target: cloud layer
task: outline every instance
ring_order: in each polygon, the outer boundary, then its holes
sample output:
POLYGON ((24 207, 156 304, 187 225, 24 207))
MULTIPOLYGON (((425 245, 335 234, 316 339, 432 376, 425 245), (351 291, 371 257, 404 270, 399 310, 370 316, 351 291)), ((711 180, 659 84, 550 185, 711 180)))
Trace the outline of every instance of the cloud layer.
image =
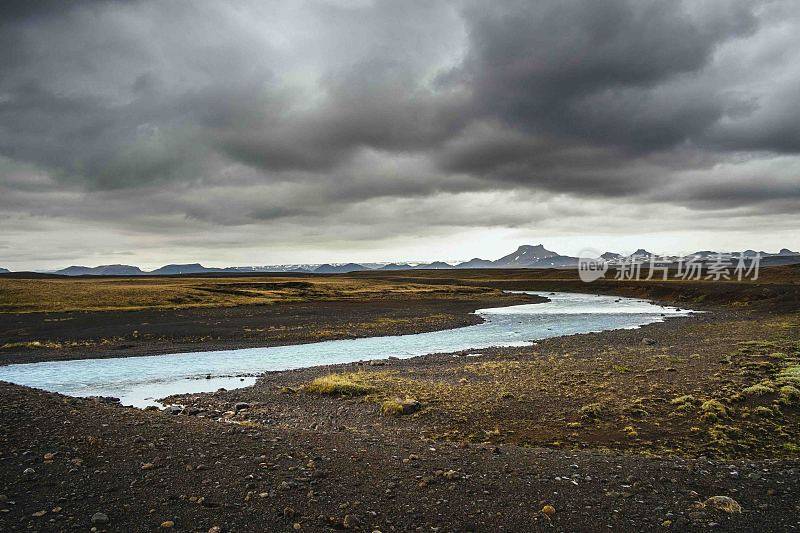
POLYGON ((657 0, 418 1, 366 0, 311 1, 200 0, 99 2, 4 2, 0 17, 0 260, 24 266, 61 261, 101 261, 118 254, 142 258, 204 254, 234 260, 255 250, 330 247, 356 250, 393 239, 437 239, 475 229, 520 228, 549 235, 584 231, 578 221, 595 219, 594 232, 620 232, 624 221, 653 232, 663 229, 634 215, 642 210, 679 228, 718 227, 755 239, 761 229, 796 230, 800 201, 800 9, 793 0, 718 0, 665 2, 657 0), (93 244, 64 246, 76 228, 93 237, 93 244), (604 213, 626 207, 619 220, 602 222, 604 213))

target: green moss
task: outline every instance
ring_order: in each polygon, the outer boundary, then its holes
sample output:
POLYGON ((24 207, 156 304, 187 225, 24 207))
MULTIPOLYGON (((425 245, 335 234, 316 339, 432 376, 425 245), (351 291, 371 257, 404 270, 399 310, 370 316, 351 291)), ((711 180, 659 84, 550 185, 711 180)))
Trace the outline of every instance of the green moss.
POLYGON ((758 397, 776 393, 774 388, 761 384, 757 384, 746 388, 742 390, 742 395, 746 397, 758 397))
POLYGON ((791 385, 785 385, 780 388, 779 393, 780 394, 779 401, 783 404, 789 406, 795 406, 800 405, 800 389, 797 388, 791 385))
POLYGON ((598 403, 593 403, 584 406, 580 408, 580 413, 583 418, 590 419, 599 419, 603 416, 604 412, 604 408, 602 404, 598 403))
POLYGON ((725 406, 720 402, 712 399, 705 402, 700 406, 701 411, 705 414, 713 414, 719 416, 727 416, 727 410, 725 406))
POLYGON ((791 365, 786 367, 781 371, 779 373, 776 378, 776 381, 783 384, 800 385, 800 365, 791 365))
POLYGON ((381 409, 382 414, 390 416, 397 416, 411 414, 419 410, 422 404, 416 400, 408 398, 403 399, 399 398, 395 398, 382 402, 381 409))
POLYGON ((762 406, 758 406, 752 411, 753 415, 764 418, 772 418, 777 413, 768 407, 762 406))
POLYGON ((684 395, 672 399, 670 402, 672 405, 695 404, 699 401, 692 395, 684 395))
POLYGON ((784 442, 783 447, 786 451, 793 453, 800 453, 800 445, 798 445, 794 443, 785 443, 784 442))

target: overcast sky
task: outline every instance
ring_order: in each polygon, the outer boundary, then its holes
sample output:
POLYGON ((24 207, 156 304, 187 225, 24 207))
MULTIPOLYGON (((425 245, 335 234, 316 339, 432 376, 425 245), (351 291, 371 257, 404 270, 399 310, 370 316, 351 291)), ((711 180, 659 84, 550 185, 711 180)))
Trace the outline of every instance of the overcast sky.
POLYGON ((17 269, 122 263, 151 267, 170 262, 200 262, 214 266, 308 262, 496 258, 524 243, 543 243, 559 252, 576 254, 585 247, 628 252, 642 246, 659 253, 719 249, 800 247, 800 4, 795 0, 524 0, 514 1, 284 0, 3 1, 0 5, 0 266, 17 269))

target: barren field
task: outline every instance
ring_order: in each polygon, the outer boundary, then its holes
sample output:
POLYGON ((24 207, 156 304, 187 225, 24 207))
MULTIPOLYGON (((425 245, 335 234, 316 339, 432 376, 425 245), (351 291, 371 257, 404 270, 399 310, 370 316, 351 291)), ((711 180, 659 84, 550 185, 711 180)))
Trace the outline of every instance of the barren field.
MULTIPOLYGON (((166 526, 187 531, 339 530, 368 531, 705 531, 785 531, 800 528, 800 340, 800 269, 785 267, 765 270, 762 280, 747 283, 603 282, 586 286, 564 271, 499 271, 375 273, 330 277, 327 286, 365 287, 358 300, 346 297, 312 304, 293 302, 184 309, 6 314, 18 323, 17 338, 54 340, 89 327, 89 338, 113 337, 122 316, 178 329, 193 321, 196 333, 210 332, 228 317, 235 327, 215 342, 228 347, 256 342, 307 342, 323 335, 376 334, 442 327, 469 320, 468 312, 491 301, 511 302, 498 289, 567 290, 645 297, 707 312, 640 328, 554 338, 527 347, 494 349, 268 373, 249 388, 168 399, 184 408, 178 415, 119 407, 104 401, 66 398, 10 385, 0 386, 3 409, 0 420, 0 527, 9 530, 66 530, 92 527, 92 514, 102 512, 109 521, 93 524, 100 530, 150 531, 166 526), (235 313, 252 313, 265 329, 302 324, 292 336, 235 337, 243 325, 235 313), (48 331, 28 318, 65 318, 48 331), (421 288, 388 294, 385 285, 421 288)), ((137 355, 173 343, 126 337, 122 353, 137 355)), ((13 357, 57 358, 81 350, 41 348, 6 351, 13 357)), ((186 284, 221 283, 213 278, 186 284)), ((210 341, 184 341, 188 347, 210 341)))

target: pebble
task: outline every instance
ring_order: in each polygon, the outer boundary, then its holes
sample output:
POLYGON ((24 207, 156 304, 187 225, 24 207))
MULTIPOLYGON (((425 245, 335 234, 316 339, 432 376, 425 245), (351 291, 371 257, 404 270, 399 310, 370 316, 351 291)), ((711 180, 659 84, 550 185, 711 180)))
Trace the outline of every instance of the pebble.
POLYGON ((731 514, 734 513, 741 513, 742 509, 741 505, 733 499, 727 496, 711 496, 702 504, 706 507, 710 507, 719 511, 731 514))
POLYGON ((105 514, 101 512, 96 512, 98 513, 93 514, 91 518, 91 523, 94 525, 98 525, 107 524, 109 521, 109 517, 105 514))
POLYGON ((551 505, 547 504, 549 505, 544 505, 541 511, 542 513, 548 517, 550 517, 554 516, 556 512, 555 508, 551 505))
POLYGON ((175 524, 174 521, 168 520, 161 523, 160 526, 163 529, 169 529, 173 528, 175 524))

